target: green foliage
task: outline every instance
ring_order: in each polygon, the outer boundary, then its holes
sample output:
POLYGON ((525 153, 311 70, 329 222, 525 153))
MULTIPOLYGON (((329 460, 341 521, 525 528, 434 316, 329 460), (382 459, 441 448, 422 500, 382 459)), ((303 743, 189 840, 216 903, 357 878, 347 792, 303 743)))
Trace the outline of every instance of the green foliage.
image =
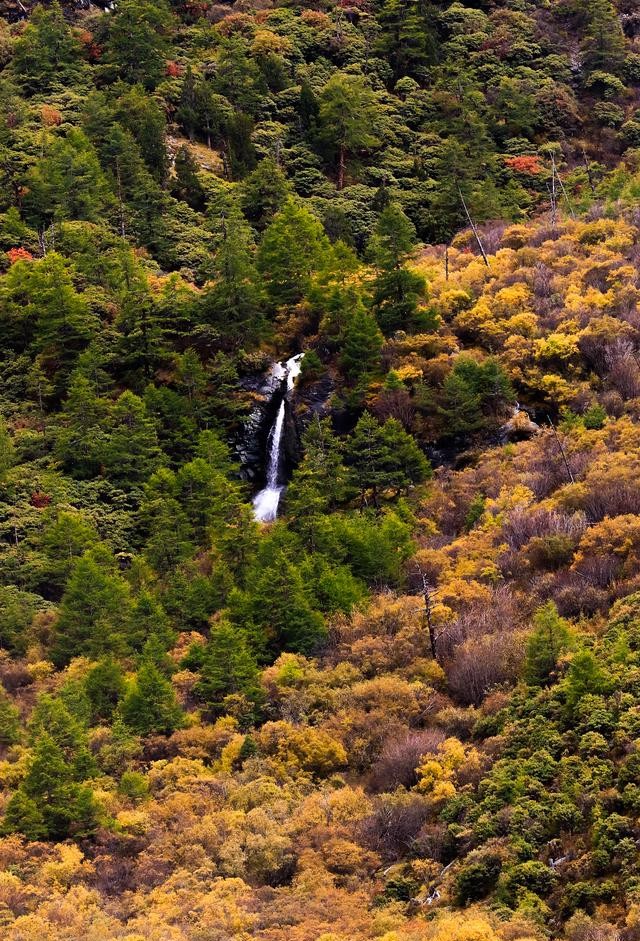
POLYGON ((85 655, 95 659, 108 652, 121 657, 130 651, 132 602, 129 586, 117 573, 114 559, 106 550, 99 548, 87 552, 76 561, 62 598, 52 651, 54 662, 59 665, 67 664, 73 656, 85 655))
POLYGON ((1 586, 0 591, 0 646, 10 651, 23 653, 28 643, 28 631, 37 612, 44 606, 41 598, 36 595, 21 590, 14 586, 1 586))
POLYGON ((391 65, 393 84, 402 77, 408 75, 420 77, 426 73, 426 67, 434 61, 437 55, 434 28, 435 11, 431 4, 420 4, 409 7, 400 0, 385 0, 380 10, 379 21, 381 28, 375 44, 380 57, 391 65))
POLYGON ((132 800, 139 801, 148 796, 149 791, 149 787, 147 779, 144 774, 134 771, 126 771, 122 776, 119 782, 118 787, 119 792, 132 800))
POLYGON ((4 419, 0 418, 0 482, 4 479, 7 473, 16 461, 16 452, 14 444, 4 419))
POLYGON ((88 673, 85 680, 85 689, 91 705, 92 721, 109 720, 112 716, 122 697, 125 690, 125 681, 123 672, 118 662, 108 657, 99 661, 88 673))
POLYGON ((52 252, 39 262, 19 261, 11 267, 2 285, 3 306, 0 320, 3 324, 8 343, 18 352, 27 350, 42 357, 51 374, 66 374, 97 328, 98 324, 85 296, 77 291, 73 282, 73 267, 59 254, 52 252))
POLYGON ((147 414, 144 402, 130 391, 126 391, 117 400, 109 412, 109 432, 102 456, 102 461, 106 474, 117 483, 129 485, 145 481, 161 462, 161 453, 157 440, 157 434, 153 423, 147 414))
POLYGON ((495 421, 506 405, 516 399, 512 385, 500 364, 492 358, 480 363, 470 357, 460 357, 443 383, 441 413, 445 435, 469 434, 480 430, 495 421))
POLYGON ((304 459, 294 473, 286 497, 288 514, 305 529, 312 524, 314 518, 333 509, 345 499, 348 491, 347 471, 342 458, 342 444, 332 431, 330 419, 321 419, 316 416, 312 419, 303 436, 304 459))
POLYGON ((223 222, 222 237, 214 263, 217 282, 203 297, 203 312, 206 320, 216 327, 220 334, 225 336, 225 343, 250 343, 258 338, 263 328, 263 318, 262 314, 263 298, 258 276, 253 259, 250 231, 242 215, 233 208, 223 222))
POLYGON ((237 627, 226 621, 222 620, 212 627, 207 644, 198 660, 200 678, 195 687, 196 694, 202 699, 213 714, 225 713, 228 697, 244 697, 253 709, 257 708, 263 699, 257 664, 244 635, 237 627))
POLYGON ((171 684, 152 662, 145 661, 141 665, 135 677, 130 684, 118 711, 121 718, 132 731, 141 735, 156 733, 168 735, 183 724, 184 719, 182 710, 178 703, 171 684))
POLYGON ((310 289, 313 276, 321 269, 330 246, 318 219, 292 199, 288 199, 266 230, 260 244, 257 256, 258 269, 263 276, 270 299, 275 306, 296 304, 310 289))
POLYGON ((615 7, 609 0, 594 0, 584 7, 588 18, 583 45, 583 58, 585 67, 591 70, 601 69, 617 74, 623 65, 625 54, 625 43, 624 36, 615 7))
POLYGON ((584 413, 583 418, 585 428, 590 429, 598 429, 602 428, 607 418, 606 410, 598 403, 597 403, 592 406, 584 413))
POLYGON ((370 413, 364 412, 348 441, 345 453, 346 463, 351 469, 353 482, 361 496, 361 503, 365 505, 369 492, 374 506, 378 506, 380 494, 389 489, 399 492, 413 483, 419 483, 430 477, 431 471, 429 463, 414 440, 396 419, 389 419, 381 426, 370 413))
POLYGON ((45 696, 40 699, 30 722, 30 734, 33 746, 27 766, 26 776, 8 803, 2 826, 5 833, 21 832, 28 840, 40 839, 63 840, 69 838, 79 839, 91 835, 97 825, 97 810, 91 789, 82 783, 94 767, 81 726, 70 714, 61 700, 45 696))
POLYGON ((486 499, 485 495, 481 493, 477 493, 471 502, 464 521, 465 529, 471 530, 482 517, 485 511, 486 503, 486 499))
POLYGON ((61 426, 57 434, 55 448, 57 456, 74 476, 82 478, 95 476, 99 472, 103 448, 107 434, 105 424, 107 409, 107 403, 99 398, 90 380, 77 371, 70 381, 68 394, 61 417, 61 426))
POLYGON ((17 743, 20 739, 20 722, 19 711, 12 703, 4 688, 0 684, 0 745, 5 747, 17 743))
POLYGON ((80 79, 82 74, 81 48, 65 21, 62 8, 57 1, 47 6, 37 6, 28 24, 14 46, 12 62, 12 68, 18 82, 27 95, 46 92, 59 85, 68 85, 80 79))
POLYGON ((247 588, 243 590, 234 590, 229 597, 229 607, 232 620, 237 629, 245 629, 251 644, 261 658, 279 649, 305 653, 311 652, 319 646, 326 636, 326 625, 310 587, 305 581, 301 569, 289 556, 287 549, 279 547, 275 544, 263 543, 247 572, 246 580, 247 588))
POLYGON ((98 539, 95 527, 83 514, 63 510, 52 516, 42 533, 42 547, 50 562, 50 579, 63 585, 73 569, 74 562, 86 551, 96 545, 98 539))
MULTIPOLYGON (((381 214, 369 247, 370 252, 378 271, 372 286, 373 308, 381 328, 387 334, 399 329, 409 329, 417 325, 419 303, 426 296, 426 281, 422 276, 406 268, 404 264, 412 250, 415 236, 415 228, 400 207, 391 202, 381 214)), ((421 326, 430 326, 426 321, 421 326)))
POLYGON ((25 780, 7 808, 4 825, 8 832, 20 831, 29 839, 38 838, 38 831, 49 839, 62 840, 69 837, 80 838, 90 835, 97 825, 97 814, 92 791, 88 787, 78 783, 73 767, 65 760, 62 750, 48 733, 43 732, 34 749, 25 780), (34 815, 34 802, 37 810, 34 815))
POLYGON ((174 164, 175 179, 172 184, 172 192, 176 198, 182 200, 195 210, 200 210, 204 208, 205 198, 205 192, 198 174, 198 166, 187 147, 183 145, 177 153, 174 164))
POLYGON ((241 199, 243 212, 247 219, 259 229, 263 229, 271 221, 273 217, 282 207, 291 190, 290 186, 280 166, 271 157, 266 157, 259 164, 243 181, 241 191, 241 199))
POLYGON ((375 133, 379 114, 376 97, 364 78, 361 76, 338 72, 332 76, 322 90, 319 99, 319 123, 321 136, 335 155, 337 162, 337 186, 340 191, 344 188, 348 157, 356 156, 361 152, 376 147, 380 142, 375 133))
POLYGON ((512 905, 516 902, 517 894, 524 890, 544 897, 549 893, 557 879, 552 869, 537 860, 529 860, 512 867, 502 879, 501 894, 512 905))
MULTIPOLYGON (((0 414, 0 796, 3 832, 36 841, 82 840, 82 851, 7 841, 3 929, 57 935, 61 893, 92 904, 75 906, 77 936, 150 922, 160 937, 181 929, 158 901, 167 878, 180 881, 181 904, 208 936, 220 911, 250 932, 246 915, 281 939, 296 915, 299 936, 373 937, 390 929, 371 910, 382 870, 389 875, 379 901, 414 902, 433 871, 450 908, 484 901, 473 913, 438 912, 428 929, 435 937, 562 935, 574 939, 636 932, 640 607, 632 590, 638 570, 636 305, 639 65, 630 3, 579 0, 541 5, 505 0, 471 5, 385 0, 364 10, 277 4, 225 14, 212 3, 120 0, 110 9, 8 3, 0 29, 0 414), (270 362, 307 350, 287 407, 279 520, 257 525, 249 499, 261 470, 250 451, 259 414, 270 414, 262 381, 270 362), (293 879, 310 862, 320 884, 350 901, 320 909, 314 880, 293 879), (185 860, 203 873, 210 899, 179 876, 185 860), (598 917, 564 924, 577 907, 598 917), (549 189, 559 205, 549 218, 549 189)), ((391 921, 399 934, 412 927, 398 908, 391 921)))
POLYGON ((502 861, 498 855, 486 854, 476 861, 467 863, 459 872, 456 878, 456 892, 457 902, 462 905, 483 899, 495 888, 502 868, 502 861))
POLYGON ((131 84, 139 83, 149 89, 154 88, 164 75, 169 51, 168 36, 171 25, 171 16, 168 5, 162 0, 120 0, 111 21, 108 33, 107 52, 108 60, 124 80, 131 84))
POLYGON ((547 683, 555 669, 559 656, 571 647, 572 641, 572 634, 568 623, 558 615, 557 609, 551 601, 536 612, 534 619, 534 629, 528 639, 524 675, 528 683, 539 686, 547 683))
POLYGON ((30 171, 27 178, 29 190, 25 202, 25 207, 28 221, 39 228, 52 222, 70 219, 97 222, 110 204, 111 196, 95 150, 83 132, 72 128, 64 139, 56 138, 48 142, 45 154, 30 171))
POLYGON ((315 538, 317 547, 327 558, 346 563, 355 576, 371 585, 400 585, 403 580, 403 567, 415 547, 412 540, 410 524, 395 512, 387 511, 381 515, 365 513, 335 514, 321 518, 316 527, 315 538))
POLYGON ((573 654, 564 686, 567 707, 574 714, 584 696, 608 692, 610 685, 610 681, 605 672, 599 664, 593 652, 587 649, 579 649, 573 654))
POLYGON ((347 377, 352 381, 365 380, 379 369, 381 351, 383 344, 383 338, 375 319, 359 304, 350 315, 347 320, 342 333, 342 342, 341 365, 347 377))

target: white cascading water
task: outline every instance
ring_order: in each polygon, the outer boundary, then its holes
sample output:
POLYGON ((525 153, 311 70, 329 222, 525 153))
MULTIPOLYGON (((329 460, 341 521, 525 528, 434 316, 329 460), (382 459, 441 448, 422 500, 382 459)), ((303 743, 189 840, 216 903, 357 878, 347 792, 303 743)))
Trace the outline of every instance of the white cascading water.
POLYGON ((276 364, 274 371, 276 377, 286 382, 286 389, 284 393, 274 422, 270 430, 267 441, 268 455, 266 478, 266 486, 254 497, 253 504, 255 519, 261 522, 269 522, 276 519, 281 496, 285 486, 280 481, 280 470, 282 443, 286 409, 286 399, 294 387, 296 379, 300 372, 303 353, 290 357, 284 364, 276 364))

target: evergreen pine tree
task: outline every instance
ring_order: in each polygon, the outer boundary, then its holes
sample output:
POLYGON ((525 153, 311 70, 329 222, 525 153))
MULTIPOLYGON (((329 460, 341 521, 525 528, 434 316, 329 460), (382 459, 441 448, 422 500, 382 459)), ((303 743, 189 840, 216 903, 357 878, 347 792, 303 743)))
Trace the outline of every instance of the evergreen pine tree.
POLYGON ((548 683, 561 653, 569 648, 572 642, 572 637, 569 625, 564 619, 559 616, 556 606, 553 602, 548 602, 536 612, 534 619, 534 629, 529 637, 527 645, 524 672, 526 681, 531 685, 542 686, 548 683))
POLYGON ((0 747, 5 747, 17 743, 20 739, 20 722, 18 709, 13 704, 1 683, 0 686, 0 747))
POLYGON ((111 20, 106 50, 107 59, 111 62, 125 81, 133 85, 139 83, 148 89, 153 89, 164 75, 168 56, 168 44, 167 37, 171 27, 171 14, 165 0, 119 0, 111 20))
POLYGON ((329 243, 319 220, 305 208, 300 206, 292 199, 288 199, 266 230, 258 250, 257 265, 265 280, 270 298, 276 306, 296 304, 310 288, 313 275, 321 269, 329 249, 329 243))
POLYGON ((369 412, 365 412, 359 420, 348 440, 345 452, 346 462, 351 469, 354 484, 361 496, 361 504, 365 504, 367 492, 371 491, 374 506, 378 506, 379 493, 391 485, 391 470, 392 456, 379 423, 369 412))
POLYGON ((382 436, 391 455, 390 476, 390 484, 397 490, 405 489, 409 484, 420 483, 431 477, 431 465, 418 445, 414 437, 408 433, 397 419, 389 418, 382 427, 382 436))
POLYGON ((373 307, 380 326, 386 334, 398 329, 407 329, 415 326, 419 303, 426 293, 426 282, 423 277, 404 265, 412 249, 416 231, 403 211, 395 203, 390 203, 382 212, 370 245, 370 251, 378 272, 373 284, 373 307))
POLYGON ((321 613, 315 609, 300 570, 284 550, 277 550, 269 561, 258 558, 255 565, 251 567, 247 580, 248 590, 232 592, 229 602, 234 624, 240 629, 246 629, 252 647, 261 658, 285 650, 310 654, 326 638, 326 627, 321 613))
POLYGON ((166 135, 166 118, 165 113, 156 100, 147 94, 139 84, 123 93, 118 100, 115 115, 116 119, 133 135, 145 164, 154 179, 161 184, 165 183, 169 169, 166 135))
POLYGON ((119 710, 119 714, 128 727, 137 734, 146 735, 153 733, 170 734, 183 724, 183 713, 177 701, 172 685, 152 662, 146 660, 141 665, 124 698, 119 710))
POLYGON ((319 118, 321 135, 335 154, 337 186, 338 190, 343 190, 345 183, 348 158, 375 147, 380 143, 375 131, 378 123, 379 113, 376 96, 364 77, 337 71, 329 80, 322 90, 319 100, 319 118))
POLYGON ((280 209, 291 190, 285 175, 280 167, 273 158, 268 157, 260 161, 256 168, 242 182, 242 195, 241 200, 244 213, 248 220, 259 230, 263 229, 280 209))
POLYGON ((204 318, 218 328, 224 344, 235 343, 251 344, 259 337, 263 327, 262 298, 258 275, 253 263, 251 236, 246 222, 237 209, 231 208, 223 220, 221 240, 214 261, 216 283, 203 295, 202 306, 204 318))
POLYGON ((20 85, 27 94, 44 94, 57 84, 70 84, 80 77, 82 69, 81 46, 66 23, 61 5, 57 0, 47 6, 37 5, 24 31, 18 38, 13 51, 12 67, 20 85))
POLYGON ((348 489, 347 470, 343 462, 341 444, 332 431, 330 419, 314 416, 303 436, 304 459, 294 473, 286 494, 287 513, 307 531, 310 524, 315 518, 332 510, 345 499, 348 489))
POLYGON ((376 51, 393 69, 393 84, 406 75, 422 78, 426 73, 425 69, 437 59, 437 39, 434 28, 436 13, 429 2, 408 3, 404 0, 384 0, 378 18, 380 28, 375 44, 376 51))
POLYGON ((36 841, 46 839, 49 835, 42 811, 38 802, 27 795, 23 789, 20 788, 14 792, 7 805, 0 829, 3 834, 20 833, 29 841, 36 841))
POLYGON ((430 465, 412 436, 408 434, 397 420, 389 419, 381 426, 370 413, 364 412, 348 440, 345 451, 346 462, 351 468, 353 481, 361 496, 361 504, 365 504, 367 494, 370 490, 374 506, 378 507, 380 491, 391 488, 397 491, 426 479, 431 473, 430 465))
POLYGON ((203 210, 205 203, 205 192, 198 175, 199 167, 189 150, 187 146, 181 146, 176 155, 174 165, 175 178, 172 182, 171 189, 174 196, 185 202, 194 209, 198 211, 203 210))
POLYGON ((112 202, 106 179, 93 146, 81 130, 73 128, 64 139, 54 138, 48 145, 44 154, 28 173, 28 191, 25 198, 25 215, 34 227, 43 228, 54 222, 70 219, 98 222, 112 202))
POLYGON ((61 417, 61 426, 56 434, 55 449, 56 456, 73 476, 83 479, 95 476, 99 473, 102 454, 106 438, 105 419, 107 408, 106 403, 97 396, 90 380, 83 373, 75 372, 70 381, 68 395, 61 417))
POLYGON ((74 268, 57 252, 51 252, 38 262, 21 261, 11 267, 5 279, 3 308, 0 314, 0 322, 5 330, 6 342, 19 350, 27 348, 31 353, 42 355, 47 360, 49 374, 58 373, 62 379, 67 376, 70 368, 97 328, 98 323, 85 297, 76 290, 73 281, 74 268))
POLYGON ((104 445, 102 456, 102 462, 105 473, 111 480, 126 487, 145 481, 161 462, 162 458, 153 421, 148 417, 143 400, 130 391, 125 391, 112 406, 109 418, 110 431, 104 445))
POLYGON ((0 416, 0 482, 4 479, 7 473, 14 464, 16 460, 16 452, 12 437, 9 432, 5 420, 0 416))
POLYGON ((195 550, 194 534, 185 514, 177 500, 170 498, 160 498, 145 502, 141 510, 147 533, 145 544, 145 556, 159 575, 165 576, 179 564, 191 556, 195 550))
POLYGON ((30 743, 35 744, 46 733, 61 750, 64 758, 68 763, 77 779, 82 779, 90 775, 95 769, 94 762, 88 748, 86 730, 82 718, 72 712, 62 695, 54 696, 43 693, 39 698, 30 718, 28 727, 30 743))
POLYGON ((572 715, 576 716, 581 699, 586 696, 599 696, 609 691, 612 685, 612 678, 605 671, 592 650, 584 648, 575 652, 572 658, 566 678, 563 684, 566 704, 567 708, 572 715))
POLYGON ((118 662, 111 657, 104 657, 90 670, 85 679, 85 689, 91 705, 93 721, 110 720, 122 697, 125 690, 125 682, 122 670, 118 662))
POLYGON ((345 373, 352 382, 365 379, 375 373, 379 367, 384 339, 374 317, 359 304, 346 322, 342 336, 342 350, 340 362, 345 373))
POLYGON ((198 119, 198 103, 196 91, 196 82, 192 67, 189 63, 186 69, 183 78, 178 106, 176 112, 176 119, 186 133, 190 140, 193 140, 199 124, 198 119))
POLYGON ((29 840, 45 838, 56 841, 89 836, 97 826, 97 810, 91 789, 82 782, 95 771, 95 765, 87 745, 86 735, 79 721, 71 715, 62 699, 44 695, 39 699, 29 724, 29 732, 32 749, 27 765, 26 775, 7 806, 3 826, 4 832, 22 832, 29 840))
POLYGON ((205 701, 213 714, 222 713, 225 708, 224 703, 225 697, 232 695, 243 695, 255 708, 263 698, 259 680, 259 672, 255 658, 249 647, 242 631, 227 621, 222 620, 212 626, 208 641, 203 653, 199 680, 194 689, 197 695, 205 701))
POLYGON ((587 21, 582 50, 584 65, 590 71, 603 71, 607 73, 619 74, 623 68, 626 50, 626 41, 617 12, 611 0, 583 0, 587 21))
MULTIPOLYGON (((43 732, 35 745, 25 778, 19 790, 24 795, 34 801, 41 812, 46 834, 49 839, 60 841, 72 836, 81 837, 89 835, 97 826, 96 809, 91 789, 79 783, 72 768, 65 759, 62 750, 47 732, 43 732)), ((15 829, 22 829, 23 822, 31 828, 34 824, 32 807, 21 800, 23 812, 27 811, 27 821, 14 821, 15 829)), ((16 808, 11 808, 11 801, 6 815, 11 821, 16 815, 16 808)))
POLYGON ((87 552, 76 562, 62 598, 51 655, 57 665, 62 666, 75 656, 88 656, 96 659, 106 653, 125 655, 131 648, 131 615, 132 605, 129 588, 126 582, 115 573, 113 559, 106 550, 98 548, 87 552))
POLYGON ((483 414, 481 408, 481 398, 478 392, 473 389, 462 375, 454 369, 444 381, 442 390, 443 394, 442 404, 439 408, 443 424, 443 434, 448 435, 467 434, 479 430, 484 422, 483 414))

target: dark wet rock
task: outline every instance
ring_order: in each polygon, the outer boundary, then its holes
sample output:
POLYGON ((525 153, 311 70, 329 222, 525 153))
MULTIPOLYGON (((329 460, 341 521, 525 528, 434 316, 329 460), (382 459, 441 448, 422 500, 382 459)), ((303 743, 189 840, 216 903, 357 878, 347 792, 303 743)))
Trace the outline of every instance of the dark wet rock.
POLYGON ((336 389, 336 383, 334 377, 328 372, 324 372, 315 382, 301 383, 294 389, 293 400, 298 420, 303 426, 315 416, 322 418, 331 414, 331 400, 336 389))
MULTIPOLYGON (((268 436, 282 399, 286 394, 286 381, 279 363, 273 362, 265 373, 249 375, 242 380, 242 388, 254 396, 255 404, 245 421, 236 442, 236 454, 241 466, 241 477, 257 487, 265 480, 265 460, 268 436)), ((330 401, 337 386, 334 379, 327 371, 315 381, 299 381, 287 398, 282 452, 283 476, 288 479, 301 458, 301 437, 305 427, 315 414, 322 418, 331 413, 330 401)))
POLYGON ((251 393, 255 403, 245 421, 236 441, 236 454, 241 466, 241 477, 252 483, 258 483, 264 476, 264 465, 267 437, 281 399, 280 393, 284 394, 284 380, 279 371, 279 363, 274 362, 266 373, 245 377, 241 383, 243 390, 251 393))
POLYGON ((540 432, 540 426, 531 420, 526 411, 516 408, 512 416, 500 429, 500 437, 504 442, 525 440, 532 437, 540 432))

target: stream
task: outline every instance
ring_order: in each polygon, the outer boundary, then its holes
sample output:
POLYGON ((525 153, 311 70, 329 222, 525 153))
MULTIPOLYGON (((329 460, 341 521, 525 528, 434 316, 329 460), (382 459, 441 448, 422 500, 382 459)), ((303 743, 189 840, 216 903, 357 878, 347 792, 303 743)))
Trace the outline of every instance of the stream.
POLYGON ((267 438, 266 475, 265 487, 257 493, 253 500, 254 518, 261 522, 269 522, 277 519, 279 503, 287 481, 283 480, 282 464, 283 434, 286 412, 289 405, 290 394, 294 388, 296 379, 300 372, 304 353, 300 353, 281 363, 274 364, 274 377, 280 382, 274 396, 281 396, 279 407, 267 438))

